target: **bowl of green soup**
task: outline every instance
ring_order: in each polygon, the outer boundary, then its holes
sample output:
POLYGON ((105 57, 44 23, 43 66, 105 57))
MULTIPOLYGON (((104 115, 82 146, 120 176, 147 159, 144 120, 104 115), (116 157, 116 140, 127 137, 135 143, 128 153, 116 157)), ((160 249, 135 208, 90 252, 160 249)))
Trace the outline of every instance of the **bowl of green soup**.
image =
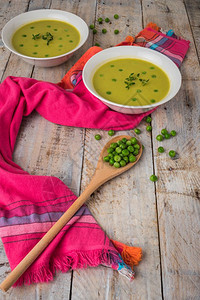
POLYGON ((83 80, 86 87, 92 94, 113 110, 123 113, 130 114, 136 114, 145 112, 167 102, 175 96, 179 90, 181 85, 181 75, 177 66, 166 56, 154 50, 149 49, 136 46, 120 46, 118 47, 108 48, 96 54, 88 60, 83 70, 83 80))
POLYGON ((79 16, 65 11, 49 9, 42 9, 24 13, 17 16, 10 20, 4 27, 2 31, 2 39, 5 46, 12 52, 19 56, 28 63, 43 67, 52 67, 63 63, 69 59, 75 51, 79 49, 85 42, 88 36, 88 26, 79 16))

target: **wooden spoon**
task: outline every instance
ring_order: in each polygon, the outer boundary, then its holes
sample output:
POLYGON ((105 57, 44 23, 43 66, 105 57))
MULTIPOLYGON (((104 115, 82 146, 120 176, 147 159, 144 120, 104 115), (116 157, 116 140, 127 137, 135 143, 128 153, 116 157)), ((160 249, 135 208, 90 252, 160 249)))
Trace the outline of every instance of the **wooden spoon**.
POLYGON ((100 186, 109 180, 123 173, 129 169, 136 164, 141 156, 142 152, 142 145, 138 142, 140 146, 139 154, 137 155, 137 159, 134 163, 130 163, 123 167, 119 168, 115 168, 114 166, 110 166, 109 163, 103 161, 103 157, 107 155, 107 150, 112 143, 124 138, 130 139, 130 136, 122 135, 124 136, 117 136, 113 138, 106 144, 102 150, 98 160, 97 167, 90 183, 84 191, 76 200, 70 207, 62 216, 50 229, 42 238, 24 258, 7 277, 1 284, 0 287, 3 291, 7 291, 18 279, 28 268, 48 245, 53 239, 67 223, 86 201, 93 192, 100 186))

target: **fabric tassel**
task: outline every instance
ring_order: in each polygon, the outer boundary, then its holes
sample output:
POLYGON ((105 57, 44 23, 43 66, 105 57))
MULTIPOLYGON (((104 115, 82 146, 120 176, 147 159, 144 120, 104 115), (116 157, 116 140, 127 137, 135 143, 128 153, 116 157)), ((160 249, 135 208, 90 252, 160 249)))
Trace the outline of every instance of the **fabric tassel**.
POLYGON ((111 240, 116 249, 120 252, 120 254, 122 257, 123 261, 133 269, 133 268, 134 265, 138 265, 139 261, 141 261, 142 257, 142 249, 139 247, 134 247, 128 246, 124 244, 117 241, 111 240))

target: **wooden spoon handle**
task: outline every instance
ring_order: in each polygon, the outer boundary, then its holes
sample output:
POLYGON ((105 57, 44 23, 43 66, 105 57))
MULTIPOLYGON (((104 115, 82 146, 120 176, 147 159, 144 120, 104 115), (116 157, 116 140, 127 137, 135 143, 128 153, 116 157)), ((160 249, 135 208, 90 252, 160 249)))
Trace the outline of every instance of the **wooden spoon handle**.
POLYGON ((24 258, 7 277, 0 285, 0 289, 6 292, 18 279, 28 268, 42 252, 48 245, 53 239, 67 223, 79 209, 86 201, 93 192, 99 187, 98 179, 97 182, 93 176, 93 179, 85 190, 62 216, 50 229, 42 238, 24 258))

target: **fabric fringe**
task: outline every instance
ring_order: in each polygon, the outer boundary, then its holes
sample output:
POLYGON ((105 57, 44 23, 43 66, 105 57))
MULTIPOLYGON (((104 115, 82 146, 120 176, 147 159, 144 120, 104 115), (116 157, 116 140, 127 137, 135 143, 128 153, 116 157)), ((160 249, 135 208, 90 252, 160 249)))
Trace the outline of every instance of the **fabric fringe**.
POLYGON ((117 241, 111 240, 116 249, 118 250, 121 255, 124 262, 126 264, 132 268, 133 271, 133 265, 138 265, 142 258, 142 249, 139 247, 134 247, 128 246, 124 244, 117 241))
POLYGON ((110 250, 105 251, 100 250, 78 251, 69 253, 64 256, 60 257, 56 257, 47 265, 40 266, 36 269, 32 270, 28 269, 16 282, 13 287, 25 285, 29 285, 35 283, 48 282, 53 280, 56 271, 66 272, 72 269, 78 269, 90 267, 95 267, 102 264, 103 265, 110 266, 117 270, 119 260, 119 256, 117 253, 110 250))

